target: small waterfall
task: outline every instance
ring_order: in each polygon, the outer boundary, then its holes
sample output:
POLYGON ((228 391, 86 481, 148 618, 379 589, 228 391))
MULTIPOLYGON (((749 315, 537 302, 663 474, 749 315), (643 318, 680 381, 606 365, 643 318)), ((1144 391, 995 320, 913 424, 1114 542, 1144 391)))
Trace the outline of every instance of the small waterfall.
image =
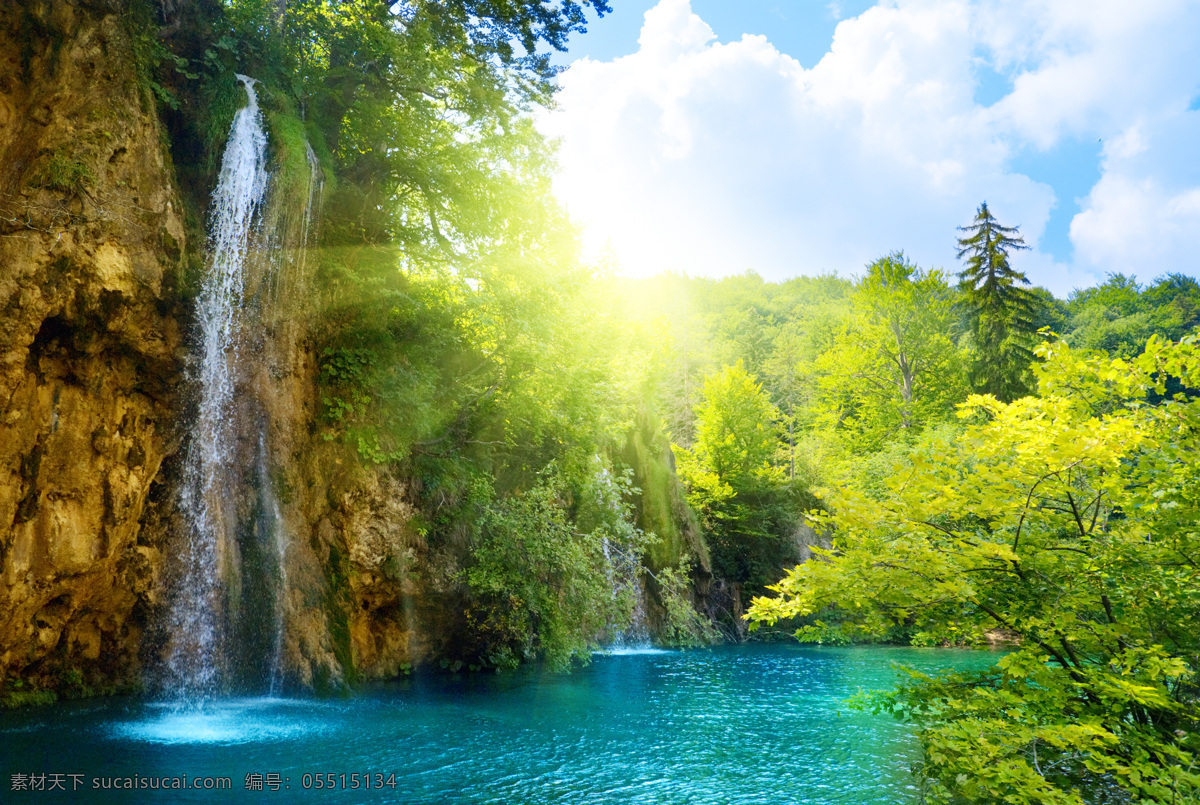
POLYGON ((268 168, 268 142, 252 78, 238 75, 249 102, 235 115, 212 202, 206 270, 197 304, 196 370, 197 412, 185 458, 180 503, 185 527, 174 553, 178 561, 168 577, 169 595, 163 689, 173 697, 196 701, 237 688, 280 693, 284 682, 290 530, 275 487, 273 454, 278 436, 287 379, 298 374, 292 366, 302 325, 299 306, 307 285, 306 248, 312 223, 319 214, 322 188, 320 165, 305 142, 308 170, 306 199, 274 182, 268 168))
POLYGON ((626 595, 632 596, 632 616, 628 626, 611 635, 611 647, 615 649, 643 649, 653 646, 646 609, 646 593, 643 569, 637 556, 612 543, 608 538, 603 538, 602 547, 607 565, 607 573, 614 600, 626 595))
POLYGON ((302 230, 299 244, 298 267, 298 284, 306 289, 308 283, 307 264, 307 248, 310 237, 315 239, 318 235, 314 223, 322 205, 324 185, 324 175, 317 157, 310 144, 305 140, 306 158, 309 170, 309 182, 307 190, 307 200, 304 210, 301 226, 302 230))
POLYGON ((274 580, 276 593, 274 597, 273 615, 274 639, 271 655, 268 694, 275 697, 281 692, 283 683, 283 646, 286 618, 286 595, 289 588, 287 569, 287 540, 281 512, 269 471, 265 428, 260 429, 258 472, 258 482, 263 505, 260 516, 263 530, 269 534, 274 544, 277 576, 274 580))

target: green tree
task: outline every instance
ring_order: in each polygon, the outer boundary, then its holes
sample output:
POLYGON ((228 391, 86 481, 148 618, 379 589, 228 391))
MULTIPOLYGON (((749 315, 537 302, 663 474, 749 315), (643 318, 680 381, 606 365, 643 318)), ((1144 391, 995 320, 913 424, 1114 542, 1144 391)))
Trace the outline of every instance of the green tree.
POLYGON ((955 344, 957 320, 949 287, 940 271, 921 269, 897 252, 873 262, 857 285, 844 324, 829 348, 814 362, 826 406, 825 421, 853 431, 860 448, 879 449, 884 441, 950 415, 953 405, 965 398, 959 352, 955 344))
POLYGON ((1091 304, 1099 304, 1114 311, 1117 316, 1131 315, 1145 309, 1145 305, 1141 297, 1142 288, 1134 276, 1127 276, 1121 273, 1110 273, 1104 282, 1091 288, 1074 291, 1070 296, 1070 303, 1074 306, 1085 306, 1091 304))
MULTIPOLYGON (((1200 638, 1194 626, 1200 619, 1200 463, 1200 401, 1182 396, 1149 406, 1147 394, 1162 394, 1171 378, 1190 388, 1200 384, 1200 344, 1191 336, 1176 345, 1151 338, 1143 354, 1130 362, 1074 353, 1061 342, 1038 347, 1046 365, 1038 368, 1040 395, 1005 404, 985 396, 973 396, 960 410, 969 425, 960 437, 915 453, 909 470, 892 477, 882 501, 847 488, 832 496, 835 549, 792 570, 775 589, 779 597, 755 601, 750 617, 765 623, 837 606, 845 620, 833 629, 844 636, 884 634, 897 624, 916 630, 918 643, 968 643, 990 630, 1004 630, 1018 646, 987 671, 937 678, 916 675, 896 692, 872 699, 875 705, 921 724, 928 802, 1080 805, 1105 802, 1184 803, 1200 798, 1200 638)), ((817 622, 800 630, 802 640, 823 640, 832 628, 817 622)))
POLYGON ((1200 286, 1191 278, 1175 275, 1165 276, 1143 290, 1134 277, 1128 277, 1122 274, 1110 274, 1104 283, 1071 294, 1068 306, 1071 313, 1070 324, 1066 337, 1072 346, 1103 351, 1114 357, 1128 358, 1137 355, 1151 335, 1177 339, 1191 332, 1196 323, 1197 304, 1200 300, 1200 286))
POLYGON ((966 259, 966 266, 958 275, 976 352, 970 374, 972 384, 977 391, 993 395, 1003 401, 1011 401, 1028 391, 1027 369, 1033 357, 1037 297, 1025 286, 1029 284, 1026 275, 1013 269, 1009 262, 1009 252, 1028 248, 1018 233, 1018 228, 1002 226, 991 214, 986 203, 981 204, 972 223, 959 229, 965 234, 958 239, 957 259, 966 259))
POLYGON ((476 478, 475 504, 480 508, 480 533, 467 579, 473 595, 466 613, 470 634, 456 649, 465 663, 485 667, 511 667, 539 655, 553 668, 565 668, 574 660, 586 662, 604 630, 628 626, 635 605, 631 590, 614 597, 608 552, 640 558, 649 537, 634 526, 628 478, 614 475, 600 460, 593 460, 590 476, 577 489, 550 464, 531 489, 496 499, 487 478, 476 478), (573 497, 577 516, 570 517, 573 497))
POLYGON ((739 488, 746 488, 773 483, 780 473, 774 463, 780 446, 778 425, 781 415, 761 386, 740 361, 705 379, 703 401, 697 410, 697 439, 690 456, 718 477, 722 483, 739 488))
POLYGON ((1175 272, 1161 277, 1144 291, 1143 298, 1146 304, 1154 308, 1169 308, 1169 318, 1175 323, 1176 331, 1168 334, 1171 338, 1179 338, 1195 329, 1200 322, 1200 284, 1193 278, 1175 272))
POLYGON ((780 423, 783 418, 762 387, 740 361, 705 379, 702 402, 696 409, 696 440, 691 450, 674 445, 679 474, 688 489, 687 499, 702 519, 712 552, 716 575, 734 582, 760 585, 776 576, 784 548, 782 534, 796 517, 789 510, 783 470, 777 465, 783 443, 780 423))
POLYGON ((765 363, 764 369, 772 383, 775 398, 780 401, 786 413, 788 456, 788 479, 794 481, 796 474, 796 407, 803 393, 806 379, 801 373, 807 354, 805 339, 799 322, 793 320, 785 323, 775 338, 771 355, 765 363))

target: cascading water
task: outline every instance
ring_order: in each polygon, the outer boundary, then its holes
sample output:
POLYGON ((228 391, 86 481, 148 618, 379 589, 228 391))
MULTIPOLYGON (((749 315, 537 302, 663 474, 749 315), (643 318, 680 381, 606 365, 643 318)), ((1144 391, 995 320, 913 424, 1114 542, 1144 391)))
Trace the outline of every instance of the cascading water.
POLYGON ((628 614, 629 620, 622 626, 610 621, 606 629, 610 651, 652 647, 652 642, 646 604, 645 573, 641 558, 643 536, 634 523, 632 508, 625 500, 631 489, 629 476, 616 477, 607 463, 598 455, 594 457, 590 497, 598 504, 595 510, 582 516, 594 526, 604 528, 601 546, 605 563, 604 568, 614 605, 614 615, 618 621, 624 621, 623 614, 628 614))
POLYGON ((236 520, 230 482, 238 478, 234 408, 245 272, 255 216, 262 203, 269 179, 266 167, 267 142, 252 79, 239 75, 250 101, 235 116, 213 199, 207 266, 197 306, 199 332, 198 409, 184 468, 181 507, 186 521, 187 537, 171 602, 168 657, 169 685, 178 695, 201 696, 214 693, 221 682, 224 651, 227 574, 238 565, 233 531, 236 520))
POLYGON ((234 117, 212 203, 206 269, 197 305, 196 370, 197 411, 184 464, 180 502, 184 526, 170 580, 163 686, 169 695, 187 700, 200 699, 238 687, 278 693, 282 685, 287 608, 289 530, 272 482, 272 420, 278 405, 278 381, 299 337, 294 299, 303 298, 307 233, 320 208, 320 168, 307 142, 308 184, 304 206, 297 209, 294 187, 275 190, 268 168, 268 142, 252 78, 238 75, 249 101, 234 117))
POLYGON ((270 663, 269 695, 274 696, 280 692, 283 680, 283 643, 285 627, 285 596, 288 589, 287 564, 287 543, 283 520, 270 478, 265 429, 260 432, 259 449, 258 478, 262 504, 262 519, 273 539, 277 563, 276 594, 273 608, 274 626, 274 637, 270 663))
POLYGON ((642 566, 636 555, 615 545, 606 538, 602 542, 603 551, 608 567, 607 571, 613 598, 617 599, 624 595, 632 596, 632 613, 630 623, 624 628, 615 632, 611 637, 611 647, 615 649, 644 649, 653 645, 646 610, 646 594, 642 566))

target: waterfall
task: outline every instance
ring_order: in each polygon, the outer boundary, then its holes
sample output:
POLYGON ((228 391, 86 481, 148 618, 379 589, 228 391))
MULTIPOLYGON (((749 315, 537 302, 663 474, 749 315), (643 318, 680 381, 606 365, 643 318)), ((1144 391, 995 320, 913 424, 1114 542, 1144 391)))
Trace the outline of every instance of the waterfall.
POLYGON ((275 551, 277 575, 275 581, 276 592, 272 614, 274 621, 274 635, 270 661, 268 694, 274 697, 281 692, 283 680, 283 644, 285 628, 286 608, 285 596, 289 588, 287 572, 287 542, 283 519, 270 477, 266 441, 266 429, 262 428, 259 435, 258 482, 263 505, 261 517, 265 531, 270 534, 275 551))
POLYGON ((170 696, 190 700, 203 699, 237 687, 278 693, 283 683, 287 607, 289 530, 273 482, 272 428, 286 366, 295 350, 301 325, 296 300, 304 297, 306 248, 310 227, 320 208, 321 172, 311 148, 305 143, 309 169, 307 195, 299 209, 294 189, 277 188, 268 169, 268 142, 253 79, 238 74, 249 102, 235 114, 212 201, 205 273, 197 301, 193 375, 197 404, 183 466, 180 502, 183 525, 173 550, 174 566, 169 569, 164 664, 161 685, 170 696))
POLYGON ((236 518, 229 483, 239 475, 234 460, 236 436, 233 407, 245 273, 254 219, 267 189, 266 151, 267 143, 252 79, 239 75, 250 102, 236 113, 213 199, 207 265, 197 304, 197 318, 200 334, 198 370, 198 408, 185 463, 180 506, 187 524, 180 573, 171 596, 169 630, 171 642, 167 664, 174 692, 195 696, 215 693, 221 682, 226 631, 224 597, 228 571, 238 566, 232 532, 236 518))
POLYGON ((607 566, 607 574, 613 598, 618 599, 625 595, 632 596, 632 609, 630 623, 610 636, 612 649, 649 648, 652 642, 646 608, 646 593, 643 569, 637 556, 613 543, 606 537, 601 543, 607 566))

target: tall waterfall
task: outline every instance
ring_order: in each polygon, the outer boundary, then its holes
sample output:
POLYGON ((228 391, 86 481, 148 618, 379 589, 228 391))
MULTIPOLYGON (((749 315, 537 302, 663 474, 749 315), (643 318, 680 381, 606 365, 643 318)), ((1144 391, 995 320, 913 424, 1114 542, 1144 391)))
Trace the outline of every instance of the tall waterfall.
POLYGON ((205 272, 197 302, 193 373, 197 403, 183 470, 179 508, 184 522, 168 577, 168 608, 163 687, 177 698, 200 699, 236 688, 277 692, 281 683, 287 612, 288 532, 272 482, 272 390, 269 378, 294 347, 300 325, 289 300, 303 296, 307 235, 320 203, 320 171, 308 143, 308 194, 301 207, 292 192, 272 193, 272 177, 268 168, 268 141, 252 78, 238 75, 249 102, 235 115, 212 202, 205 272))

